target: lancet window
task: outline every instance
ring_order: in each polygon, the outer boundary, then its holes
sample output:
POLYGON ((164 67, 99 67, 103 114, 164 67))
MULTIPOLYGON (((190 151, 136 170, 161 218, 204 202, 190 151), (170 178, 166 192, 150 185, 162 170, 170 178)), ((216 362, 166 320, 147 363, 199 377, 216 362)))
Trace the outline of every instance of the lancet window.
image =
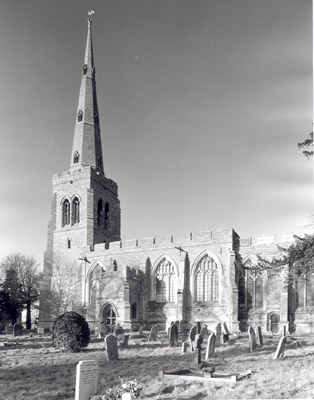
POLYGON ((207 254, 199 261, 195 271, 195 300, 198 302, 218 302, 218 270, 216 262, 207 254))
POLYGON ((77 118, 78 122, 81 122, 83 119, 83 111, 81 110, 79 110, 77 114, 77 118))
POLYGON ((103 209, 103 203, 102 199, 100 199, 97 204, 97 225, 100 226, 101 226, 102 221, 103 209))
POLYGON ((75 197, 72 203, 72 225, 80 222, 80 203, 78 198, 76 197, 75 197))
POLYGON ((79 153, 77 151, 74 153, 73 160, 74 165, 75 164, 79 162, 79 153))
POLYGON ((108 229, 109 228, 109 224, 110 210, 110 206, 108 202, 105 205, 104 221, 104 225, 105 229, 108 229))
POLYGON ((159 263, 159 264, 156 270, 155 280, 156 288, 156 302, 175 302, 175 282, 176 278, 175 269, 171 262, 165 258, 159 263))
POLYGON ((63 203, 62 208, 62 227, 66 226, 66 225, 70 224, 70 205, 69 200, 66 199, 63 203))

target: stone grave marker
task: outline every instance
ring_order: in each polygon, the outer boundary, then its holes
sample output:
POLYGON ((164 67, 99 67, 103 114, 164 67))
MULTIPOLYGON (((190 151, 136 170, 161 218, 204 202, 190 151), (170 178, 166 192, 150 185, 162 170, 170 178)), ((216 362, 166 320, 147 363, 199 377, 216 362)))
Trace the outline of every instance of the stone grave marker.
POLYGON ((129 335, 124 335, 124 340, 121 344, 120 342, 120 347, 127 347, 128 345, 129 335))
POLYGON ((197 334, 200 334, 201 330, 201 324, 198 320, 196 323, 197 330, 197 334))
POLYGON ((86 361, 81 361, 77 364, 76 373, 76 381, 75 396, 75 400, 89 400, 91 396, 97 392, 98 380, 99 369, 96 361, 92 360, 84 360, 86 361))
POLYGON ((197 327, 195 326, 193 326, 190 331, 189 334, 189 341, 192 352, 194 352, 195 339, 197 332, 197 327))
POLYGON ((286 343, 286 337, 284 336, 282 337, 281 337, 276 350, 274 357, 274 359, 282 358, 284 354, 285 345, 286 343))
POLYGON ((221 342, 221 323, 218 323, 215 329, 216 341, 215 343, 216 347, 220 346, 221 342))
POLYGON ((18 336, 22 336, 22 332, 23 328, 21 322, 16 322, 13 326, 13 335, 14 337, 18 336))
POLYGON ((184 342, 182 344, 182 353, 186 353, 187 351, 187 344, 188 343, 184 342))
POLYGON ((117 342, 117 338, 113 335, 109 335, 105 337, 106 348, 107 352, 107 361, 111 361, 116 360, 119 358, 118 351, 117 342))
POLYGON ((230 331, 229 330, 226 322, 224 322, 223 325, 225 333, 225 334, 230 335, 230 331))
POLYGON ((138 333, 140 334, 138 335, 143 335, 144 331, 144 326, 141 326, 139 329, 138 333))
POLYGON ((249 337, 250 351, 252 351, 257 347, 255 331, 254 330, 250 325, 248 329, 249 337))
POLYGON ((215 333, 211 333, 208 339, 206 351, 205 360, 209 359, 214 353, 215 349, 215 345, 216 337, 215 333))
POLYGON ((170 327, 169 336, 169 346, 172 347, 176 346, 178 342, 178 328, 176 324, 175 324, 170 327))
POLYGON ((158 325, 154 325, 151 329, 149 336, 148 341, 155 341, 157 340, 157 336, 159 328, 158 325))
POLYGON ((229 334, 224 334, 222 335, 223 341, 224 345, 225 344, 229 342, 229 334))
POLYGON ((261 329, 261 326, 258 326, 257 329, 257 341, 259 346, 262 347, 263 345, 263 341, 261 329))
POLYGON ((208 329, 206 324, 204 324, 200 332, 200 334, 203 340, 208 334, 209 334, 208 329))
POLYGON ((179 323, 178 329, 179 333, 183 332, 184 330, 184 325, 182 320, 180 320, 179 323))
POLYGON ((195 337, 196 348, 195 359, 195 364, 200 365, 201 363, 201 350, 202 350, 201 346, 203 341, 199 333, 195 337))

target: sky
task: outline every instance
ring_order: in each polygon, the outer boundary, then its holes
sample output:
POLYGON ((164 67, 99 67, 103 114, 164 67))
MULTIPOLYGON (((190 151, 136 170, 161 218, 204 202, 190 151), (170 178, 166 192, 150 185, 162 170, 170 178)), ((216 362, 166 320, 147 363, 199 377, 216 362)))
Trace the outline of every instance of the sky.
POLYGON ((312 5, 310 0, 72 0, 0 0, 0 140, 0 260, 13 251, 33 255, 41 265, 47 240, 47 225, 50 218, 53 174, 69 170, 76 113, 87 32, 87 12, 93 9, 93 44, 105 174, 118 183, 122 214, 122 240, 169 235, 180 236, 187 233, 231 227, 242 237, 269 235, 291 233, 308 224, 308 217, 313 209, 313 164, 297 149, 297 143, 307 138, 312 129, 313 102, 312 55, 312 5))

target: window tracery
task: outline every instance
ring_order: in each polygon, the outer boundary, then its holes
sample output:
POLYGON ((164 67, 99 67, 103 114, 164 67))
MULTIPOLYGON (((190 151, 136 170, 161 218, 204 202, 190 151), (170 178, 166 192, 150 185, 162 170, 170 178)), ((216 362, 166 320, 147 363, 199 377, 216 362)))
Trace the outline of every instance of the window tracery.
POLYGON ((156 302, 175 302, 175 277, 176 279, 175 269, 171 262, 165 258, 159 263, 157 268, 155 277, 156 291, 156 302))
POLYGON ((207 254, 198 262, 197 267, 195 271, 195 298, 196 302, 218 302, 218 270, 216 262, 207 254))

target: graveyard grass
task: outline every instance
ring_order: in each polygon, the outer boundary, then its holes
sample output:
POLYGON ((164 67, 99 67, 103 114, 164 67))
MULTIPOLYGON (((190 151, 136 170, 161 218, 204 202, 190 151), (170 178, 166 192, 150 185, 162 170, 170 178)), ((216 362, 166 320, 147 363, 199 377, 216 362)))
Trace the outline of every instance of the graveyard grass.
MULTIPOLYGON (((49 335, 37 335, 12 338, 4 335, 0 335, 0 342, 19 343, 12 346, 0 346, 0 398, 4 400, 73 400, 75 393, 76 366, 80 360, 97 360, 99 367, 99 393, 103 393, 110 388, 114 388, 121 383, 119 377, 136 379, 142 387, 141 399, 247 399, 312 398, 314 391, 313 367, 314 345, 314 338, 298 338, 294 340, 288 337, 284 357, 278 361, 273 359, 280 337, 264 337, 264 346, 249 352, 248 334, 244 334, 232 339, 229 344, 221 346, 215 350, 215 357, 211 358, 211 362, 216 365, 216 371, 227 373, 232 372, 239 374, 251 369, 253 375, 236 383, 210 382, 186 382, 179 377, 169 381, 159 380, 159 370, 165 371, 185 369, 193 363, 195 356, 188 347, 187 353, 182 354, 181 346, 169 347, 169 338, 159 333, 156 341, 143 341, 143 338, 130 338, 128 348, 119 348, 119 360, 107 361, 104 349, 104 340, 94 339, 87 348, 79 353, 63 353, 53 348, 49 335)), ((206 341, 202 347, 202 360, 206 350, 206 341)))

